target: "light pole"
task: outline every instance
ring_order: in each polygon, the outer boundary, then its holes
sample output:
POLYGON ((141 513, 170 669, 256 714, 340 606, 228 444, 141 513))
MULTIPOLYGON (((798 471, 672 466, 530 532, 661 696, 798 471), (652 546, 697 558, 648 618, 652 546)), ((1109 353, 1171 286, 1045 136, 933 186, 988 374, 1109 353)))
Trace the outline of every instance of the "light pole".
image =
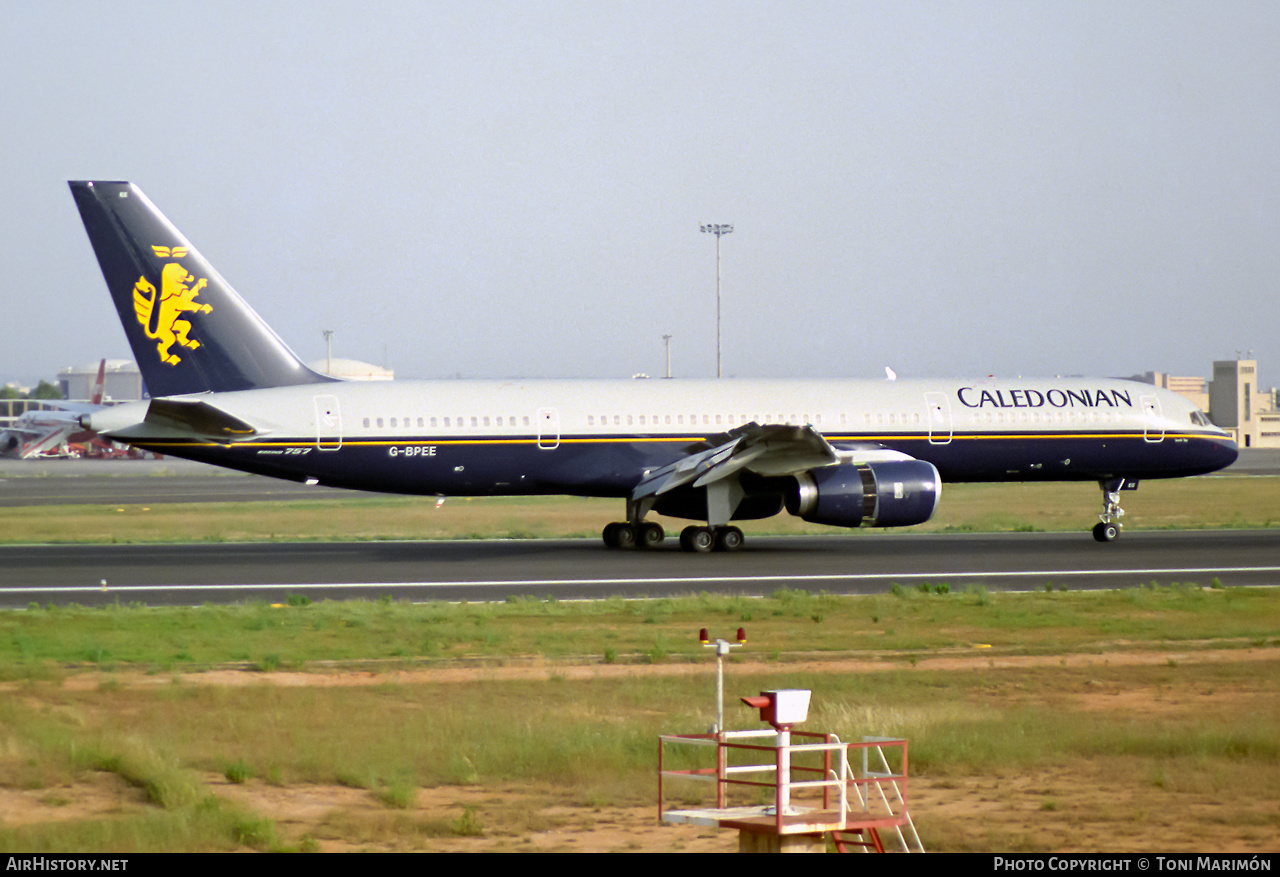
POLYGON ((733 226, 729 224, 704 224, 700 226, 700 231, 706 233, 713 233, 716 237, 716 344, 717 366, 717 378, 722 377, 721 334, 721 273, 720 250, 720 239, 724 234, 733 233, 733 226))
POLYGON ((666 369, 665 378, 672 378, 670 343, 672 336, 671 334, 664 334, 662 337, 665 343, 666 357, 666 369))
POLYGON ((326 360, 326 374, 331 374, 332 353, 331 340, 334 330, 327 329, 322 331, 326 341, 326 347, 327 351, 326 360))

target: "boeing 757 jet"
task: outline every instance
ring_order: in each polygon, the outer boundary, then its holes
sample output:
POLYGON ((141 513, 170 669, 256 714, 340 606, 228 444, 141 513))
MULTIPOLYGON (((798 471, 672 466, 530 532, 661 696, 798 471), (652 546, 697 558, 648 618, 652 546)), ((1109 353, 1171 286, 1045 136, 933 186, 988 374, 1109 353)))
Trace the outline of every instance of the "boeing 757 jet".
POLYGON ((650 513, 692 520, 678 540, 686 552, 733 551, 743 546, 743 531, 732 522, 789 513, 811 522, 840 527, 897 527, 923 523, 935 512, 944 482, 1029 481, 1093 481, 1101 487, 1103 506, 1093 537, 1108 543, 1120 532, 1120 491, 1144 480, 1214 472, 1237 459, 1236 444, 1185 398, 1152 385, 1112 379, 832 380, 477 380, 354 382, 336 380, 306 367, 138 188, 129 182, 70 182, 71 189, 151 398, 93 412, 82 423, 101 435, 148 450, 297 482, 435 497, 550 494, 620 498, 625 518, 603 527, 603 542, 613 548, 657 547, 666 535, 650 513))

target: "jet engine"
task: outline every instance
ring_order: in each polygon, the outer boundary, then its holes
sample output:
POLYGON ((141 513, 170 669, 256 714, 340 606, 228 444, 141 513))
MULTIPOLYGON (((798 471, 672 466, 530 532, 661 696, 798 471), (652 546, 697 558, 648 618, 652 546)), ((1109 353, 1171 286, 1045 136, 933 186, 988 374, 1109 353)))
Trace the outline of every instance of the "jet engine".
POLYGON ((890 527, 914 525, 927 521, 936 509, 941 494, 941 479, 936 467, 925 460, 894 460, 842 465, 812 470, 795 476, 796 488, 786 496, 785 504, 788 512, 809 522, 833 526, 854 527, 890 527))
POLYGON ((0 453, 11 453, 20 449, 22 444, 19 434, 8 431, 4 431, 0 433, 0 453))

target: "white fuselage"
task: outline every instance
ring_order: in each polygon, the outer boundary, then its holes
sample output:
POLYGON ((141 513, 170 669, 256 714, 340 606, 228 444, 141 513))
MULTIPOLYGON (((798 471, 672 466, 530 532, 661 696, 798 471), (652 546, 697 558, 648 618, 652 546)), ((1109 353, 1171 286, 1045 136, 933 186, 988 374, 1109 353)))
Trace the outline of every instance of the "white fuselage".
POLYGON ((807 425, 848 454, 881 446, 934 462, 945 480, 1088 480, 1114 476, 1150 478, 1208 472, 1234 460, 1235 446, 1185 398, 1147 384, 1106 379, 1057 379, 885 381, 817 380, 547 380, 344 382, 209 394, 183 398, 200 399, 254 428, 252 436, 211 441, 162 425, 144 424, 148 402, 124 405, 93 414, 93 429, 154 450, 269 474, 352 487, 420 493, 554 492, 623 495, 644 471, 679 456, 688 446, 747 423, 807 425))

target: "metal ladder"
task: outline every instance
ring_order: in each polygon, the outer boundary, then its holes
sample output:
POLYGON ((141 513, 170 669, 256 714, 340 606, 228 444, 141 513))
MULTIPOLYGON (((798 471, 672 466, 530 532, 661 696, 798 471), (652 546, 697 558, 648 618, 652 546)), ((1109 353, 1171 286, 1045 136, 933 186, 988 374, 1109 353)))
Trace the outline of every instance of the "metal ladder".
MULTIPOLYGON (((905 826, 893 826, 901 852, 924 853, 923 847, 896 780, 892 779, 896 774, 890 769, 882 749, 878 745, 863 748, 862 777, 878 780, 867 785, 869 798, 873 790, 880 803, 889 813, 905 812, 905 826), (873 766, 870 762, 872 750, 878 763, 873 766)), ((829 832, 831 840, 838 852, 845 853, 852 847, 865 851, 885 852, 884 844, 876 827, 862 830, 829 832)), ((864 800, 860 788, 854 787, 859 807, 867 809, 868 802, 864 800)), ((892 738, 863 737, 864 744, 892 738)))

